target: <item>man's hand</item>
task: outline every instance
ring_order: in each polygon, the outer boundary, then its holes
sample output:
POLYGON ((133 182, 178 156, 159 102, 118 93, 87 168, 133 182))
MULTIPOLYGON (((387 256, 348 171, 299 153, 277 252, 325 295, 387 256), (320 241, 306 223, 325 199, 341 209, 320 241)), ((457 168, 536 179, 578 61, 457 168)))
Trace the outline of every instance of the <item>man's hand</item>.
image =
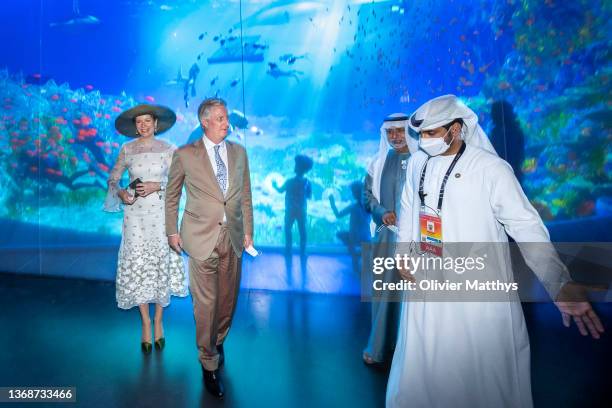
POLYGON ((604 332, 604 328, 599 318, 592 308, 590 303, 587 300, 581 301, 581 299, 586 299, 586 290, 588 286, 579 284, 574 282, 569 282, 564 285, 559 294, 555 303, 562 315, 563 323, 566 327, 570 327, 572 318, 576 324, 580 333, 584 336, 590 335, 595 339, 600 339, 600 334, 604 332))
POLYGON ((401 266, 397 268, 400 277, 403 279, 410 282, 416 282, 415 276, 412 274, 410 269, 408 268, 403 268, 403 266, 401 266))
POLYGON ((168 236, 168 245, 176 252, 180 255, 182 252, 182 247, 183 243, 181 238, 179 234, 175 234, 168 236))
POLYGON ((385 225, 395 225, 397 220, 396 217, 396 215, 394 211, 388 211, 390 212, 386 212, 382 217, 382 220, 385 225))
POLYGON ((593 310, 589 302, 554 302, 562 314, 563 323, 566 327, 570 327, 572 317, 580 332, 584 336, 590 335, 595 339, 600 339, 600 333, 604 333, 604 327, 597 315, 593 310))
POLYGON ((144 182, 136 185, 136 189, 135 189, 139 196, 145 197, 154 192, 159 191, 160 187, 160 183, 156 182, 144 182))
POLYGON ((247 248, 253 245, 253 240, 251 236, 252 235, 245 234, 243 244, 244 248, 247 248))
POLYGON ((118 195, 122 202, 126 205, 131 205, 136 201, 136 197, 130 195, 125 189, 122 189, 118 191, 118 195))

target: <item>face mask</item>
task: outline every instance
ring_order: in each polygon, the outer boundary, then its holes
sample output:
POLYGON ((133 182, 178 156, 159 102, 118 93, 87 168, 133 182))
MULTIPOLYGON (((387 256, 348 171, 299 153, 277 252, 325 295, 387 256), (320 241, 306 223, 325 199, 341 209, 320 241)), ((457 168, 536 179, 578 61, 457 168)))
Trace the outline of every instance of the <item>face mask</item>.
POLYGON ((421 149, 425 151, 428 155, 432 156, 436 156, 440 155, 444 153, 449 149, 451 144, 452 144, 453 140, 448 144, 444 140, 450 129, 442 137, 436 138, 427 138, 425 139, 421 137, 419 141, 419 145, 421 149))

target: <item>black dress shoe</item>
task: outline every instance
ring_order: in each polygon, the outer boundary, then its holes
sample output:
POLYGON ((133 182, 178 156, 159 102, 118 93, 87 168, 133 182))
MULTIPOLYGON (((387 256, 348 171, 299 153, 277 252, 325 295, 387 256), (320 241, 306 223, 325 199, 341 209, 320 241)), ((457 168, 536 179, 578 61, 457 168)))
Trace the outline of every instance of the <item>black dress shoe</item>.
POLYGON ((202 367, 204 382, 206 388, 208 392, 217 398, 221 399, 224 395, 224 387, 222 382, 219 376, 218 370, 211 371, 207 370, 202 367))
POLYGON ((221 345, 216 345, 219 356, 219 364, 218 362, 219 367, 223 366, 224 364, 225 357, 224 356, 224 351, 222 343, 221 345))

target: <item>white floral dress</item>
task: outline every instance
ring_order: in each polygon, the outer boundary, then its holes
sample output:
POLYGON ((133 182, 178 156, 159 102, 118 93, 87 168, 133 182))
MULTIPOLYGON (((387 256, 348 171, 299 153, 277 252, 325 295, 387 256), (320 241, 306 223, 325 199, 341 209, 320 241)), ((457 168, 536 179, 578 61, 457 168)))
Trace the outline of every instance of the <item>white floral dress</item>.
POLYGON ((188 292, 183 259, 168 246, 165 230, 165 187, 174 147, 160 140, 137 140, 122 145, 120 153, 110 175, 104 210, 114 212, 123 209, 124 213, 121 244, 119 252, 116 279, 116 297, 119 309, 128 309, 141 304, 154 303, 166 306, 170 303, 170 296, 187 296, 188 292), (123 205, 117 194, 120 188, 119 183, 126 168, 129 173, 130 182, 138 178, 145 182, 161 182, 162 190, 143 197, 138 197, 133 205, 123 205))

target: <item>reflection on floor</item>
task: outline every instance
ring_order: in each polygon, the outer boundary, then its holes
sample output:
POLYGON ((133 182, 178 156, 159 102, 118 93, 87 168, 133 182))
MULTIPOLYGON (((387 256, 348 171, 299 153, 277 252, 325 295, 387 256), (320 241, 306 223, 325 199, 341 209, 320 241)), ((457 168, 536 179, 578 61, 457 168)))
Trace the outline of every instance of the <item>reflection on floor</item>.
MULTIPOLYGON (((194 326, 190 299, 175 299, 165 313, 166 350, 144 357, 139 350, 140 332, 138 312, 116 310, 113 284, 106 282, 45 278, 0 274, 0 326, 4 335, 0 337, 0 386, 77 386, 77 403, 69 406, 98 407, 179 407, 215 406, 234 407, 383 407, 387 372, 372 370, 362 364, 360 355, 369 327, 369 304, 360 302, 359 297, 255 290, 243 290, 240 296, 234 325, 226 343, 226 365, 223 372, 227 388, 227 397, 223 402, 213 401, 204 391, 196 352, 194 326)), ((558 315, 551 304, 526 304, 525 309, 531 339, 533 396, 536 406, 547 407, 593 406, 606 396, 611 401, 608 388, 611 338, 608 333, 598 342, 582 338, 576 332, 563 329, 558 315)), ((599 304, 598 309, 608 327, 612 326, 612 308, 610 304, 599 304)))
POLYGON ((268 251, 255 258, 244 254, 242 282, 242 289, 260 289, 282 291, 350 295, 360 295, 360 271, 352 271, 350 257, 345 254, 312 254, 303 258, 296 254, 289 257, 284 256, 280 251, 268 251))

